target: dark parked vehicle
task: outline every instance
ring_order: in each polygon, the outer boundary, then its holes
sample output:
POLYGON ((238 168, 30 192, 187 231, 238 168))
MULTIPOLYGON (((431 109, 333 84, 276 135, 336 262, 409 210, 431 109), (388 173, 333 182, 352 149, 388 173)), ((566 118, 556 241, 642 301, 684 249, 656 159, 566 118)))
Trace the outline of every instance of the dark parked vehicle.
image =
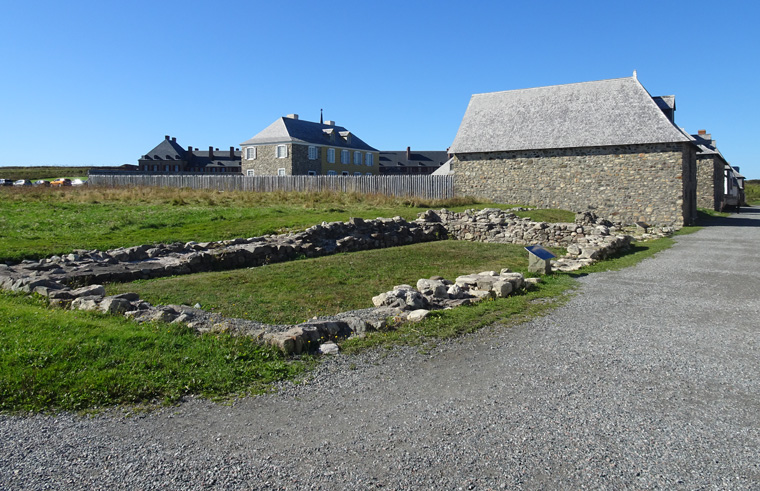
POLYGON ((0 186, 12 186, 14 182, 8 179, 0 179, 0 186))

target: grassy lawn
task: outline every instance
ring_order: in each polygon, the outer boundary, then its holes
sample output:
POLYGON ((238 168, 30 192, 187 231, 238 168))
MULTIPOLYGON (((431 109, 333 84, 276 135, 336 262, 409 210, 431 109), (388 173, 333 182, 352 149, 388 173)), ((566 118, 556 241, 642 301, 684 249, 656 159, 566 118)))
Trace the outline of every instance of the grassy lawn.
MULTIPOLYGON (((225 334, 200 336, 186 328, 161 324, 138 325, 122 318, 75 311, 49 310, 40 299, 0 292, 0 412, 88 410, 122 404, 172 403, 189 394, 218 398, 264 391, 275 381, 296 377, 317 362, 309 357, 285 359, 279 352, 225 334)), ((7 217, 9 209, 26 219, 58 209, 75 224, 56 231, 60 251, 99 247, 96 241, 108 242, 110 247, 176 240, 204 240, 253 235, 295 227, 305 227, 323 220, 347 220, 349 216, 373 217, 401 215, 411 219, 428 204, 398 200, 319 195, 268 196, 169 190, 75 190, 36 195, 38 190, 1 196, 5 220, 0 226, 0 251, 20 257, 51 254, 46 248, 34 247, 56 227, 39 230, 37 242, 23 231, 24 218, 7 217), (129 226, 114 226, 114 215, 134 220, 129 226), (9 233, 4 228, 10 223, 19 230, 9 233)), ((110 292, 133 290, 154 303, 199 303, 227 315, 278 323, 298 323, 312 316, 371 306, 371 297, 401 283, 414 284, 418 278, 440 275, 452 280, 460 274, 507 267, 524 272, 528 259, 520 246, 449 241, 315 258, 236 271, 205 274, 109 286, 110 292)), ((467 333, 495 323, 510 325, 543 313, 564 301, 576 283, 570 274, 548 275, 538 289, 507 298, 440 312, 424 322, 341 342, 347 354, 370 347, 415 344, 423 350, 442 339, 467 333)), ((626 267, 671 245, 672 238, 637 245, 633 253, 586 268, 586 272, 626 267)), ((527 213, 538 220, 572 221, 572 213, 541 210, 527 213)), ((472 208, 472 203, 447 203, 453 209, 472 208)))
POLYGON ((276 350, 258 345, 248 339, 225 336, 199 336, 188 328, 165 325, 139 325, 119 317, 48 309, 39 301, 0 292, 0 411, 86 410, 123 403, 137 404, 176 401, 184 394, 198 394, 210 397, 240 393, 256 393, 265 390, 268 383, 292 376, 305 368, 309 361, 287 360, 276 350))
MULTIPOLYGON (((146 244, 197 241, 209 241, 262 235, 302 229, 323 221, 347 221, 350 217, 371 218, 401 216, 409 220, 430 207, 446 207, 455 211, 499 205, 463 200, 427 203, 379 196, 371 197, 330 193, 260 193, 199 191, 184 189, 143 188, 115 189, 81 187, 60 189, 36 188, 28 189, 0 188, 0 261, 17 261, 23 259, 37 259, 55 254, 68 253, 75 249, 108 249, 146 244)), ((542 221, 573 221, 574 214, 558 210, 535 210, 518 214, 542 221)))
POLYGON ((11 166, 0 167, 0 178, 16 180, 23 179, 34 180, 52 180, 57 178, 73 176, 76 178, 86 179, 89 171, 90 167, 43 166, 29 167, 11 166))
POLYGON ((745 198, 746 202, 750 205, 760 205, 760 180, 750 180, 745 182, 745 198))
POLYGON ((523 273, 527 268, 527 254, 522 246, 506 244, 492 244, 455 241, 442 241, 408 246, 358 252, 270 265, 240 270, 208 273, 109 285, 108 294, 136 292, 144 299, 154 304, 201 304, 204 309, 215 311, 229 317, 237 317, 275 324, 300 323, 314 316, 335 314, 343 311, 373 307, 371 298, 400 284, 416 285, 418 279, 438 275, 453 281, 459 275, 491 270, 498 271, 506 267, 523 273))

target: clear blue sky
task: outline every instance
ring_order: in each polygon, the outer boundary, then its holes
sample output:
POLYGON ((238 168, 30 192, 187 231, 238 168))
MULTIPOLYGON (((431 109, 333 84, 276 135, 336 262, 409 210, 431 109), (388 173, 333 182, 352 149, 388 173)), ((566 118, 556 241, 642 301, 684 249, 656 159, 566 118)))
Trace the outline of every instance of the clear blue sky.
POLYGON ((184 146, 229 148, 240 144, 286 113, 298 113, 302 119, 318 121, 320 111, 380 150, 445 150, 452 142, 471 94, 630 76, 634 70, 651 95, 677 95, 676 123, 694 134, 700 128, 712 133, 725 157, 749 178, 760 178, 760 166, 755 149, 759 103, 760 8, 757 2, 707 2, 431 1, 322 2, 318 1, 100 1, 0 0, 0 165, 117 165, 134 162, 169 134, 184 146))

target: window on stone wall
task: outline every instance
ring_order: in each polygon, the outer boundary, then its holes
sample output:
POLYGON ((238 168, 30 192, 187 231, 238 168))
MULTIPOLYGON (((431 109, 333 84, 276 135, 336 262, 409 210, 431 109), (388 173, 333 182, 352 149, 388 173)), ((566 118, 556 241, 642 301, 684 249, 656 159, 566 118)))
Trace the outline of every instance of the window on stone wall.
POLYGON ((355 151, 354 154, 354 164, 357 165, 361 165, 362 163, 362 159, 361 152, 357 151, 355 151))
POLYGON ((278 168, 277 173, 278 176, 286 176, 286 169, 284 168, 278 168))
POLYGON ((333 148, 328 148, 327 153, 327 159, 328 163, 335 163, 335 149, 333 148))
POLYGON ((286 145, 278 145, 276 148, 276 158, 286 158, 287 156, 287 150, 288 150, 286 145))
POLYGON ((247 147, 246 150, 246 154, 245 158, 249 160, 257 159, 256 158, 256 147, 247 147))
POLYGON ((342 164, 346 164, 350 163, 350 152, 347 150, 342 150, 341 153, 341 162, 342 164))
POLYGON ((347 176, 349 175, 348 171, 342 171, 341 175, 343 176, 347 176))
POLYGON ((249 176, 254 176, 255 174, 255 173, 254 169, 249 169, 246 171, 246 175, 249 176))
POLYGON ((327 173, 328 176, 333 176, 337 175, 337 172, 334 170, 328 170, 327 173))
POLYGON ((373 164, 373 154, 369 153, 367 153, 366 156, 366 165, 368 166, 372 166, 373 164))
POLYGON ((310 170, 307 173, 307 175, 311 176, 315 176, 316 175, 316 171, 310 170))
POLYGON ((308 149, 308 159, 311 160, 316 160, 318 157, 317 147, 315 146, 309 146, 308 149))

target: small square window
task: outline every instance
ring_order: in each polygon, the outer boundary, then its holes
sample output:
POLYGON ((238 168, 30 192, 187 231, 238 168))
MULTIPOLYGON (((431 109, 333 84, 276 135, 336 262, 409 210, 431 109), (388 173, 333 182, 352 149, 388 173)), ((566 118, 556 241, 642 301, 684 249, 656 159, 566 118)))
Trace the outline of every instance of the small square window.
POLYGON ((360 172, 354 172, 354 176, 360 176, 363 174, 360 172))
POLYGON ((307 175, 314 176, 316 176, 316 171, 310 170, 307 173, 307 175))
POLYGON ((372 176, 372 173, 366 173, 367 176, 372 176))
POLYGON ((249 176, 254 176, 255 174, 255 173, 254 169, 247 169, 246 171, 246 175, 249 176))
POLYGON ((328 176, 333 176, 337 175, 337 172, 334 170, 328 170, 327 173, 328 176))
POLYGON ((347 176, 349 175, 348 171, 342 171, 341 175, 343 176, 347 176))
POLYGON ((284 168, 278 168, 277 175, 280 176, 286 176, 286 169, 284 168))

